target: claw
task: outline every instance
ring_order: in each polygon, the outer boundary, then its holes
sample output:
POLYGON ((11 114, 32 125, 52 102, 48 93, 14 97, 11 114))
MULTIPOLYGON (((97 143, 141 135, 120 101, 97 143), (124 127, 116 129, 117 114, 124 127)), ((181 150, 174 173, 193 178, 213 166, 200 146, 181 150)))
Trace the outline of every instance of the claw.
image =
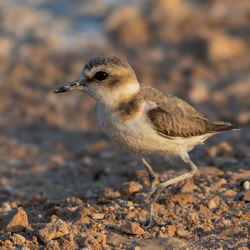
POLYGON ((147 229, 149 229, 153 227, 153 226, 157 226, 158 225, 154 218, 155 217, 150 217, 148 221, 145 223, 144 227, 147 229))
POLYGON ((153 216, 152 218, 148 218, 150 219, 144 224, 144 228, 147 229, 149 229, 155 226, 161 227, 172 224, 172 223, 173 222, 169 221, 164 224, 157 223, 155 219, 154 218, 153 216))

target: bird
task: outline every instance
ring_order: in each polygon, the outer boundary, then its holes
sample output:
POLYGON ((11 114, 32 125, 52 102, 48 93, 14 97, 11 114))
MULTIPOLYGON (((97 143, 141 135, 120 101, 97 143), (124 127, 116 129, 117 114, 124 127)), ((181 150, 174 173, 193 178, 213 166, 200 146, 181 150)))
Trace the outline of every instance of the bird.
POLYGON ((134 71, 125 59, 121 59, 113 56, 107 57, 96 57, 90 60, 84 65, 79 78, 63 86, 57 88, 53 93, 60 93, 75 90, 83 91, 96 100, 96 115, 98 124, 100 128, 109 138, 123 149, 140 155, 142 161, 146 168, 149 177, 150 191, 147 197, 149 201, 149 217, 145 226, 147 228, 158 225, 154 217, 154 204, 163 190, 170 185, 185 179, 190 178, 197 172, 197 167, 188 154, 196 145, 201 144, 211 136, 223 131, 238 129, 237 126, 227 122, 219 121, 211 121, 204 115, 197 111, 185 101, 171 94, 164 94, 160 91, 148 85, 139 82, 134 71), (190 171, 179 176, 156 185, 156 175, 146 158, 149 155, 160 155, 168 158, 175 157, 179 157, 190 167, 190 171))

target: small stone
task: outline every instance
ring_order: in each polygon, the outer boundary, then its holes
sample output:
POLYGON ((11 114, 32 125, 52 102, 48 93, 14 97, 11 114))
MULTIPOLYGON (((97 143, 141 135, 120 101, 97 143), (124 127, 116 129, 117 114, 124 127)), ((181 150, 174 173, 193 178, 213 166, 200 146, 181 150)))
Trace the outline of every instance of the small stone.
POLYGON ((200 189, 192 182, 194 181, 188 181, 182 186, 181 191, 183 193, 190 193, 194 191, 192 190, 195 190, 200 189))
POLYGON ((243 197, 243 201, 248 202, 250 202, 250 190, 248 191, 247 191, 245 195, 243 197))
POLYGON ((98 220, 100 220, 104 218, 105 214, 101 213, 95 213, 91 215, 93 219, 98 220))
POLYGON ((98 239, 96 239, 99 244, 105 245, 106 243, 106 235, 102 234, 101 234, 96 238, 98 239))
POLYGON ((230 145, 226 142, 221 142, 218 146, 218 155, 221 156, 232 156, 233 150, 232 146, 230 145))
POLYGON ((213 201, 215 200, 211 200, 210 202, 209 200, 208 207, 209 209, 213 209, 217 207, 215 202, 213 201))
POLYGON ((226 196, 233 196, 237 195, 237 192, 234 191, 230 189, 226 191, 225 191, 223 195, 226 196))
POLYGON ((200 224, 199 216, 198 214, 194 212, 190 212, 189 214, 188 212, 187 219, 189 223, 189 224, 193 225, 197 225, 200 224))
POLYGON ((51 240, 46 243, 46 248, 44 249, 49 250, 60 250, 60 245, 58 241, 54 240, 51 240))
POLYGON ((222 236, 227 236, 232 237, 237 235, 241 232, 243 231, 242 227, 234 226, 236 227, 228 228, 227 228, 220 233, 219 235, 222 236))
POLYGON ((104 191, 104 197, 107 198, 112 198, 110 199, 114 198, 118 198, 122 195, 117 191, 113 191, 113 190, 109 188, 105 188, 104 191))
POLYGON ((97 241, 93 236, 89 234, 86 239, 85 242, 86 247, 89 249, 97 249, 97 250, 101 249, 101 247, 99 243, 97 241))
POLYGON ((125 183, 122 187, 122 191, 126 194, 133 194, 140 191, 143 187, 142 185, 137 182, 132 181, 128 183, 125 183))
POLYGON ((188 235, 189 234, 188 231, 185 230, 181 228, 182 229, 178 229, 176 232, 177 235, 181 237, 184 237, 188 235))
POLYGON ((213 184, 212 186, 218 189, 219 188, 221 188, 221 186, 227 184, 227 183, 226 179, 223 178, 218 181, 214 183, 213 184))
POLYGON ((26 240, 25 237, 19 234, 15 234, 11 236, 10 235, 11 241, 12 239, 14 245, 17 246, 23 246, 26 240))
POLYGON ((43 204, 47 202, 47 198, 45 197, 43 197, 39 195, 37 195, 33 196, 29 201, 28 199, 28 204, 43 204))
POLYGON ((248 191, 250 188, 250 182, 248 181, 244 181, 243 186, 244 191, 248 191))
POLYGON ((121 227, 121 231, 124 233, 134 235, 139 235, 144 233, 144 230, 139 226, 140 225, 134 222, 129 222, 127 223, 121 227))
POLYGON ((39 230, 38 234, 41 239, 43 242, 47 242, 53 239, 62 237, 63 236, 67 234, 68 234, 68 226, 66 222, 60 219, 54 219, 56 220, 52 220, 50 223, 46 224, 44 228, 39 230))
POLYGON ((246 53, 247 48, 245 44, 242 40, 226 34, 225 33, 217 32, 218 33, 213 33, 213 35, 209 38, 208 47, 208 52, 210 59, 214 61, 223 60, 231 60, 229 59, 235 60, 235 58, 240 58, 247 54, 246 53))
POLYGON ((25 211, 22 207, 19 207, 17 210, 13 211, 11 211, 9 215, 8 214, 5 220, 4 218, 4 221, 6 225, 6 230, 10 232, 18 232, 23 231, 27 226, 28 228, 28 219, 27 215, 25 211))
POLYGON ((168 233, 169 237, 173 237, 175 234, 176 230, 176 226, 174 225, 168 225, 167 224, 166 229, 168 233))
POLYGON ((86 224, 89 224, 91 221, 89 217, 88 216, 84 216, 82 217, 75 222, 78 224, 84 224, 82 225, 86 224))
POLYGON ((209 200, 208 207, 211 209, 216 208, 216 205, 214 201, 212 199, 210 202, 209 200))
POLYGON ((198 170, 198 174, 195 176, 199 175, 197 176, 201 175, 201 174, 206 176, 209 175, 217 176, 224 175, 224 172, 215 167, 200 167, 198 170))

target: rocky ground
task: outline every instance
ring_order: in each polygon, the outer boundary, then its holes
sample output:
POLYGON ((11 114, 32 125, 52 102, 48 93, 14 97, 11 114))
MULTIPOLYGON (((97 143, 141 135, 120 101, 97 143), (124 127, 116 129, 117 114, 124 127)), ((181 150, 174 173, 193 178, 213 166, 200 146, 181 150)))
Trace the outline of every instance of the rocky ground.
MULTIPOLYGON (((250 155, 250 47, 250 4, 248 0, 241 0, 237 6, 233 0, 187 1, 182 0, 170 1, 127 1, 127 6, 111 1, 52 1, 12 1, 0 3, 0 178, 0 249, 214 249, 249 249, 250 155), (205 145, 197 147, 190 155, 199 167, 199 171, 192 179, 180 182, 164 191, 155 206, 157 222, 165 225, 148 229, 143 226, 149 213, 146 197, 149 190, 147 174, 138 156, 122 151, 114 145, 98 130, 94 114, 94 101, 82 93, 52 94, 55 88, 78 77, 83 64, 89 59, 101 55, 114 55, 126 58, 135 70, 139 80, 166 92, 177 95, 190 103, 211 119, 230 121, 241 126, 241 130, 223 133, 210 138, 205 145)), ((151 155, 150 160, 154 169, 158 173, 157 182, 161 182, 186 172, 186 166, 178 159, 168 160, 151 155)))

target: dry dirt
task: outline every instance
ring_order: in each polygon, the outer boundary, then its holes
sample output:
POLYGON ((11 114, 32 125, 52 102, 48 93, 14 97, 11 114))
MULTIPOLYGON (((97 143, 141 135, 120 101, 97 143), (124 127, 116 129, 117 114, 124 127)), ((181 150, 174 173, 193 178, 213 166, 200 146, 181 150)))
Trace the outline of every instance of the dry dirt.
MULTIPOLYGON (((52 1, 13 1, 0 2, 0 203, 0 249, 204 249, 249 249, 250 159, 250 26, 250 0, 242 0, 236 5, 233 0, 188 1, 140 0, 125 6, 109 1, 52 1), (89 59, 100 55, 114 55, 126 58, 134 68, 139 80, 161 90, 178 96, 188 101, 211 119, 229 121, 241 125, 241 130, 218 134, 207 141, 205 145, 197 147, 190 155, 199 167, 198 173, 191 179, 177 183, 166 189, 155 205, 157 222, 165 225, 146 230, 143 226, 149 213, 146 198, 149 188, 147 174, 138 156, 121 150, 110 142, 97 128, 94 112, 94 101, 82 93, 52 94, 55 88, 79 76, 83 63, 89 59)), ((154 169, 158 174, 157 179, 159 183, 185 172, 187 167, 178 159, 169 160, 153 155, 150 160, 154 169)))

